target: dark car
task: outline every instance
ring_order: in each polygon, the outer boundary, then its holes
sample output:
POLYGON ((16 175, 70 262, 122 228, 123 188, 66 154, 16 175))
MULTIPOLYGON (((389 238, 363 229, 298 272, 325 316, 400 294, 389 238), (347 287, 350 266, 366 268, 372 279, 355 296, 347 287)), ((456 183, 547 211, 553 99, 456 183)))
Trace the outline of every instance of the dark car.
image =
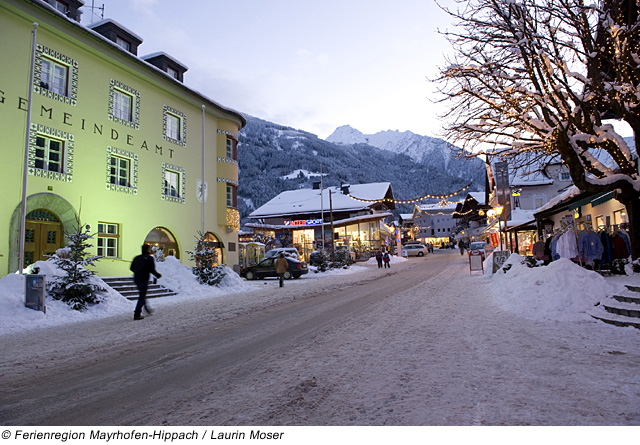
MULTIPOLYGON (((244 277, 248 280, 258 279, 268 277, 278 277, 275 267, 276 258, 265 258, 256 265, 249 266, 241 271, 240 275, 244 277)), ((288 269, 284 274, 284 279, 298 278, 302 275, 308 273, 308 268, 306 263, 292 258, 286 258, 288 263, 288 269)))

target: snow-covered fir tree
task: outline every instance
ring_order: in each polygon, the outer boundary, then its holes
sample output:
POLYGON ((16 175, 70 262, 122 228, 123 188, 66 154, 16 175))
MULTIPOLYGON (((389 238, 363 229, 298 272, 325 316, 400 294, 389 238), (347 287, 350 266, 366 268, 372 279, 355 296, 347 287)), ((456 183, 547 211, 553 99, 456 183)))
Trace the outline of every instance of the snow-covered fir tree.
POLYGON ((218 261, 217 251, 212 242, 205 240, 205 235, 200 232, 196 238, 197 241, 195 250, 191 251, 187 251, 196 265, 192 267, 192 272, 197 277, 199 284, 215 285, 219 285, 226 274, 226 267, 223 265, 215 265, 218 261))
POLYGON ((66 247, 59 249, 50 259, 60 269, 67 273, 61 277, 55 277, 48 285, 48 293, 55 299, 64 301, 75 310, 84 310, 90 305, 99 303, 101 299, 99 293, 106 290, 95 284, 90 283, 89 279, 95 272, 86 269, 87 266, 95 266, 95 261, 99 260, 100 256, 92 256, 87 250, 94 246, 88 242, 94 237, 90 234, 90 226, 83 224, 82 225, 78 217, 75 232, 66 234, 69 241, 66 247))

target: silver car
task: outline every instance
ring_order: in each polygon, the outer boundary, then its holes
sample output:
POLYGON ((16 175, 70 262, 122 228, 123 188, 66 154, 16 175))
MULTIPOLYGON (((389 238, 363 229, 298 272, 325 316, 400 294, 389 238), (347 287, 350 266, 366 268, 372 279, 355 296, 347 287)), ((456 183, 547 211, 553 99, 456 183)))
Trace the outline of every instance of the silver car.
POLYGON ((426 255, 428 251, 427 250, 426 246, 425 246, 421 244, 408 244, 402 247, 402 249, 406 251, 408 257, 409 256, 416 256, 421 257, 426 255))

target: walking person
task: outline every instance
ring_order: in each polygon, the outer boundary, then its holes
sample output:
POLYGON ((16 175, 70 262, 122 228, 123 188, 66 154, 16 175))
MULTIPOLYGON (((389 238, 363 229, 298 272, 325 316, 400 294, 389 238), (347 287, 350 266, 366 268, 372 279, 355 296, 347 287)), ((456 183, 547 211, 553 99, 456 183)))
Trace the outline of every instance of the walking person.
POLYGON ((284 253, 280 253, 280 254, 276 261, 275 260, 275 265, 276 273, 278 274, 279 278, 279 286, 283 288, 284 276, 285 272, 288 270, 288 266, 289 266, 288 262, 285 257, 284 253))
POLYGON ((146 303, 146 297, 150 275, 153 274, 156 278, 160 278, 162 275, 155 270, 155 262, 150 253, 150 246, 147 244, 143 244, 141 250, 142 250, 141 255, 136 256, 131 263, 130 269, 134 274, 134 280, 139 291, 139 295, 134 312, 134 320, 140 320, 144 318, 141 314, 143 306, 148 314, 153 313, 146 303))
POLYGON ((378 268, 382 268, 383 266, 383 256, 381 251, 379 250, 378 250, 375 255, 378 265, 378 268))
POLYGON ((463 255, 465 250, 466 244, 463 240, 460 240, 458 244, 460 250, 460 254, 463 255))
POLYGON ((388 252, 385 252, 383 256, 384 266, 386 268, 390 268, 390 257, 388 252))

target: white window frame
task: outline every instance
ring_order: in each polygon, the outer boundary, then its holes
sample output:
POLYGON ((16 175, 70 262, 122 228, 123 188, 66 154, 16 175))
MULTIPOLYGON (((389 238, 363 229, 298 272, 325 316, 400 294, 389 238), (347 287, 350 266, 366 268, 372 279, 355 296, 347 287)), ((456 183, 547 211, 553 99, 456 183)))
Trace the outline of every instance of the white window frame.
POLYGON ((50 91, 61 96, 68 97, 68 92, 69 66, 59 62, 51 58, 42 57, 40 80, 40 87, 50 91))
POLYGON ((571 181, 571 177, 569 171, 565 168, 564 167, 560 169, 558 178, 560 182, 561 181, 571 181))
POLYGON ((533 208, 534 210, 539 208, 543 206, 547 203, 546 196, 546 194, 534 194, 532 198, 533 204, 533 208))
POLYGON ((119 239, 120 235, 119 224, 115 223, 98 222, 97 247, 97 254, 102 257, 107 258, 119 258, 119 239))
POLYGON ((107 149, 106 176, 106 189, 119 192, 135 195, 137 195, 138 169, 138 155, 134 153, 114 147, 108 146, 107 149), (121 185, 119 180, 121 176, 119 172, 115 174, 111 172, 113 167, 112 162, 114 158, 118 160, 128 160, 128 176, 126 185, 121 185), (116 183, 111 182, 113 178, 116 178, 116 183))
POLYGON ((48 135, 39 133, 36 137, 34 157, 34 166, 38 169, 50 172, 63 174, 65 166, 65 141, 48 135), (51 146, 54 142, 60 145, 58 150, 53 150, 51 146), (43 140, 43 146, 39 145, 39 140, 43 140), (57 160, 52 160, 55 155, 59 156, 57 160), (51 168, 52 165, 57 165, 57 168, 51 168), (42 165, 38 166, 39 162, 42 165))
POLYGON ((182 141, 181 122, 181 117, 169 112, 166 115, 166 125, 165 136, 170 139, 178 141, 182 141))
POLYGON ((64 14, 68 14, 69 10, 69 7, 67 3, 59 1, 60 0, 54 0, 53 3, 54 8, 58 11, 64 14))
POLYGON ((110 174, 109 176, 111 184, 116 185, 123 187, 131 187, 131 167, 132 161, 130 158, 122 156, 112 155, 110 159, 110 174), (124 161, 125 165, 121 165, 124 161), (116 163, 114 166, 114 160, 116 163), (122 183, 124 179, 124 184, 122 183))
POLYGON ((181 177, 180 172, 174 171, 170 169, 165 169, 163 175, 163 182, 164 186, 163 191, 164 195, 177 198, 180 198, 180 191, 181 177))
POLYGON ((124 39, 119 36, 116 36, 116 44, 120 47, 128 52, 131 52, 131 44, 129 41, 124 39))
POLYGON ((162 176, 161 199, 165 201, 174 202, 184 204, 185 202, 186 186, 186 172, 184 168, 166 163, 162 163, 162 176), (175 194, 172 193, 172 189, 175 190, 175 194))
POLYGON ((228 159, 234 159, 233 153, 234 151, 234 142, 232 138, 227 138, 226 141, 226 155, 228 159))
POLYGON ((133 112, 134 100, 133 96, 119 89, 114 89, 113 96, 113 116, 124 121, 129 122, 133 122, 133 112))
POLYGON ((170 67, 167 67, 167 73, 172 77, 175 79, 179 79, 179 75, 178 71, 170 67))

